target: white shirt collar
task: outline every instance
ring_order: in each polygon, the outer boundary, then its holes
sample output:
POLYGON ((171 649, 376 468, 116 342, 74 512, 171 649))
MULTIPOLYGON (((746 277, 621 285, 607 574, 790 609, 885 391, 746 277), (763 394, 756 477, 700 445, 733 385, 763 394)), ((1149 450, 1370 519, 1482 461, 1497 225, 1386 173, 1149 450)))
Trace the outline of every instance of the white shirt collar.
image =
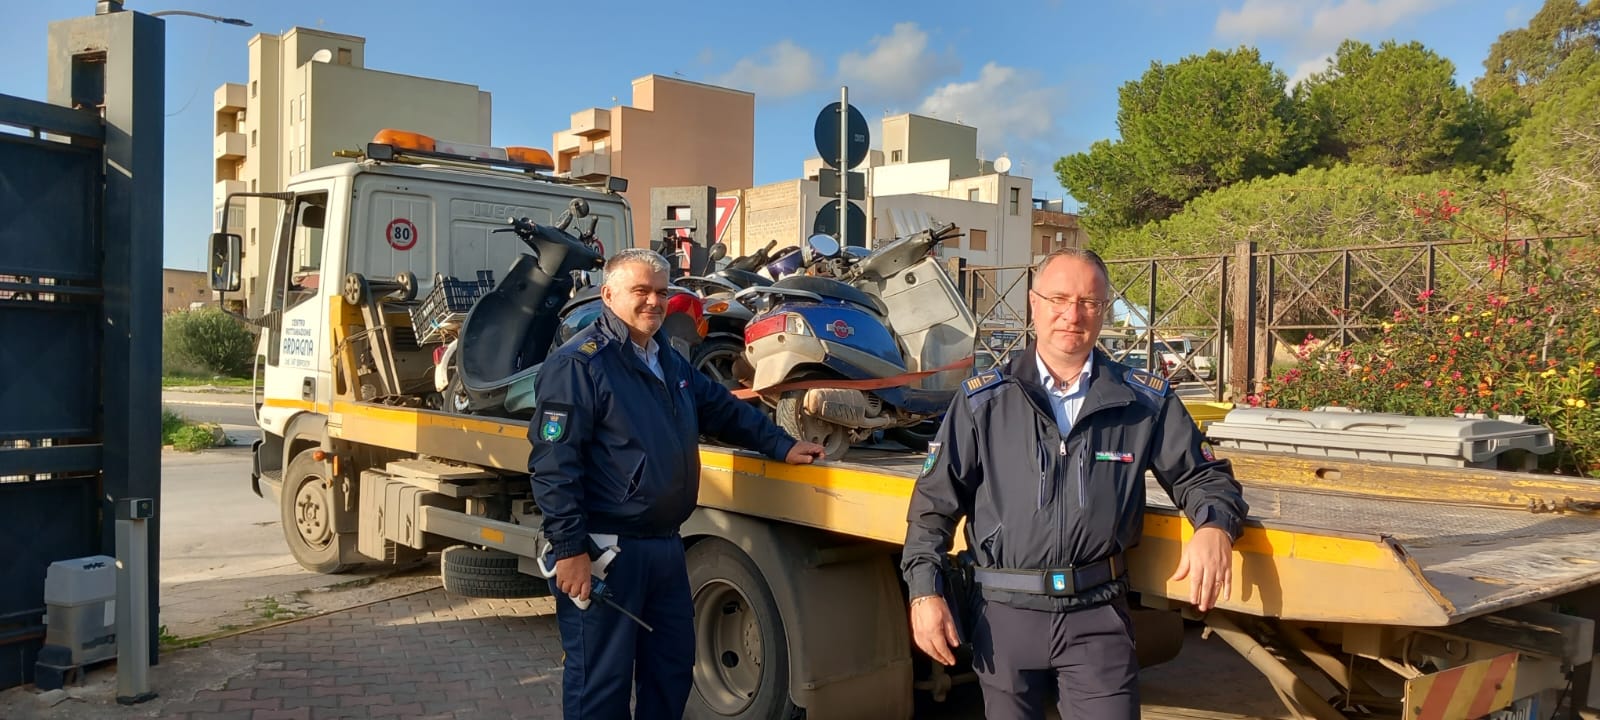
POLYGON ((1055 378, 1043 361, 1042 356, 1036 352, 1036 361, 1043 387, 1047 392, 1057 394, 1066 394, 1083 387, 1090 377, 1094 359, 1092 354, 1086 359, 1080 372, 1075 381, 1057 391, 1055 378))

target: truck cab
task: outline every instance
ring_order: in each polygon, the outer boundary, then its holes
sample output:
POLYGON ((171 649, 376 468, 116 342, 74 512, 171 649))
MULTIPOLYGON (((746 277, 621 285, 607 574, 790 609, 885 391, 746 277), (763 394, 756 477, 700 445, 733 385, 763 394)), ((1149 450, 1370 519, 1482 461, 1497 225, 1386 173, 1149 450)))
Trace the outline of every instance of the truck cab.
MULTIPOLYGON (((530 148, 496 148, 447 143, 414 133, 384 130, 353 161, 317 168, 294 176, 283 193, 238 193, 282 204, 275 241, 262 250, 270 254, 263 307, 250 309, 260 327, 256 375, 262 394, 254 403, 264 439, 257 449, 257 473, 275 495, 281 470, 292 460, 296 422, 325 418, 337 393, 333 370, 338 335, 359 344, 360 327, 332 333, 330 314, 361 282, 373 294, 391 290, 402 299, 425 298, 443 278, 475 280, 483 269, 499 277, 527 250, 512 234, 492 234, 517 217, 542 225, 554 225, 575 199, 585 200, 601 248, 621 248, 632 238, 631 209, 619 193, 626 181, 613 177, 598 185, 578 184, 543 174, 550 166, 548 153, 530 148)), ((384 383, 380 372, 361 376, 354 394, 364 400, 381 400, 396 386, 407 396, 428 396, 432 388, 438 337, 421 343, 408 322, 387 321, 394 384, 384 383)), ((225 229, 213 237, 213 275, 238 281, 239 237, 225 229)), ((381 306, 382 314, 407 311, 399 304, 381 306)))

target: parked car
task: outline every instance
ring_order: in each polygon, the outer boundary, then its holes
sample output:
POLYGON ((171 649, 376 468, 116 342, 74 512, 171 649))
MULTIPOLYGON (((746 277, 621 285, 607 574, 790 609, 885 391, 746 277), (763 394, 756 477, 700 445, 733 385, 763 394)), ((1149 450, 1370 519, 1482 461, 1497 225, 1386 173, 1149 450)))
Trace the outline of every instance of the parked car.
POLYGON ((1167 373, 1175 382, 1185 382, 1199 379, 1210 380, 1215 376, 1211 357, 1197 354, 1196 338, 1185 336, 1157 339, 1154 344, 1154 351, 1160 354, 1167 373))

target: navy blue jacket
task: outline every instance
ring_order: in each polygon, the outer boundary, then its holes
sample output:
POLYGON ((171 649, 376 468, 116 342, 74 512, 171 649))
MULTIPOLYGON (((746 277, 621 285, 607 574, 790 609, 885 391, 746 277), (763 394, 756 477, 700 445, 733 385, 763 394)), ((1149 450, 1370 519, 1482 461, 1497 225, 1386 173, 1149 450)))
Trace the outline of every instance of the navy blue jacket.
POLYGON ((655 339, 664 380, 658 380, 633 349, 626 325, 607 308, 599 319, 547 358, 536 381, 537 407, 529 426, 531 448, 529 467, 534 497, 543 514, 543 529, 557 560, 585 552, 589 533, 656 537, 673 535, 697 506, 700 470, 698 439, 702 434, 783 460, 796 442, 752 406, 734 398, 725 387, 694 369, 659 332, 655 339))
MULTIPOLYGON (((1145 472, 1149 471, 1195 527, 1216 526, 1237 542, 1249 509, 1228 460, 1216 458, 1182 402, 1163 379, 1116 362, 1096 349, 1088 391, 1069 434, 1061 436, 1038 372, 1034 345, 1001 366, 969 379, 952 402, 911 496, 902 570, 913 597, 936 593, 942 558, 951 547, 958 518, 968 518, 969 541, 979 567, 1040 570, 1085 565, 1134 548, 1141 538, 1146 501, 1145 472)), ((984 589, 984 596, 992 601, 1039 610, 1062 610, 1110 600, 1125 589, 1120 582, 1087 590, 1082 597, 1058 598, 984 589)))

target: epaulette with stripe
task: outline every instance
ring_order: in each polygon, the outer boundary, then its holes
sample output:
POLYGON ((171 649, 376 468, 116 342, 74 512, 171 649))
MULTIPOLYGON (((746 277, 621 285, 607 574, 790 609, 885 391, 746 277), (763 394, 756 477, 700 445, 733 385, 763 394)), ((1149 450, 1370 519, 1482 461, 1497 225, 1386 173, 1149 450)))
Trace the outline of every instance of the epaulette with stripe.
POLYGON ((602 348, 609 342, 603 335, 595 334, 578 346, 576 352, 586 357, 591 358, 602 348))
POLYGON ((1166 396, 1169 386, 1166 380, 1146 371, 1135 369, 1129 369, 1125 375, 1125 380, 1128 385, 1159 402, 1166 396))
POLYGON ((990 370, 964 380, 963 386, 964 392, 969 398, 999 384, 1004 378, 998 370, 990 370))

